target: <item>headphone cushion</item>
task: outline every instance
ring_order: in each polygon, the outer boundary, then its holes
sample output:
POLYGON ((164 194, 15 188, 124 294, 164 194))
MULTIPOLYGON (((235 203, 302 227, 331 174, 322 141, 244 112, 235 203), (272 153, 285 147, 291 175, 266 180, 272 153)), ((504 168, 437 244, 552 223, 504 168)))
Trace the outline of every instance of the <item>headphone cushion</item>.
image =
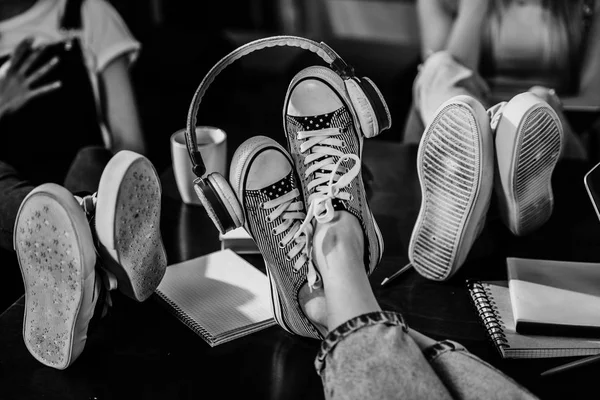
POLYGON ((387 105, 383 96, 375 84, 368 77, 364 77, 360 80, 354 78, 345 80, 346 87, 351 101, 356 112, 357 116, 365 137, 370 138, 376 136, 383 131, 391 126, 391 116, 387 105))
POLYGON ((212 173, 207 177, 210 181, 217 194, 227 209, 229 215, 233 221, 234 225, 234 228, 240 228, 244 223, 245 219, 243 210, 234 192, 226 178, 217 173, 212 173))

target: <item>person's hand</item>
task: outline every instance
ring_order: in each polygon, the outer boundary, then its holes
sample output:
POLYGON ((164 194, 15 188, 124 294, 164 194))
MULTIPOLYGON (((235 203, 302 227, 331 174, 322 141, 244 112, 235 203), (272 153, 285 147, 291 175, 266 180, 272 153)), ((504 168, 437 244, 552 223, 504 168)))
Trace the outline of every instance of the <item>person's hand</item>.
POLYGON ((31 68, 35 61, 39 58, 43 51, 32 49, 32 39, 25 39, 19 44, 10 58, 0 69, 0 117, 8 113, 13 112, 19 109, 32 99, 55 90, 61 86, 61 81, 55 81, 36 88, 31 87, 55 67, 59 60, 56 56, 43 65, 33 70, 31 68))

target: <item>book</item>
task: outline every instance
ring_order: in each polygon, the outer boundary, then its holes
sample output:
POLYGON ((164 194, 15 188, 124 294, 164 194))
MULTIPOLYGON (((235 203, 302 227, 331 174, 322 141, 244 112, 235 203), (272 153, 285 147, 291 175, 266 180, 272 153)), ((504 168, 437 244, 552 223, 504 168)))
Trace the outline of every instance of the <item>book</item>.
POLYGON ((271 326, 275 324, 272 313, 268 277, 231 250, 224 250, 186 261, 168 266, 161 282, 156 290, 156 294, 161 301, 177 318, 205 340, 212 347, 233 340, 271 326))
POLYGON ((545 358, 583 356, 600 354, 600 340, 582 338, 543 336, 521 334, 516 332, 509 292, 508 281, 480 281, 468 280, 467 285, 472 301, 489 338, 503 358, 545 358))
POLYGON ((508 258, 507 263, 512 309, 515 321, 516 331, 525 334, 600 338, 600 264, 590 263, 514 258, 508 258))
POLYGON ((256 244, 252 238, 243 227, 239 227, 224 234, 219 234, 219 238, 221 242, 221 249, 223 250, 228 249, 232 250, 238 254, 256 254, 260 253, 258 248, 256 244))

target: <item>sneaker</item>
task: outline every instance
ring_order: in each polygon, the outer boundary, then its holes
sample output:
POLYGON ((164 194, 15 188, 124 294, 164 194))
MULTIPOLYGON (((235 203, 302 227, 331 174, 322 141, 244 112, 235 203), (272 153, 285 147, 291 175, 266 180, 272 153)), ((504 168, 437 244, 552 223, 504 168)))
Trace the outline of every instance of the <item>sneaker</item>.
POLYGON ((361 224, 365 237, 365 266, 368 274, 372 273, 382 257, 384 246, 383 238, 368 204, 366 190, 360 171, 363 146, 363 135, 355 119, 343 80, 333 71, 324 67, 317 66, 304 69, 294 77, 288 89, 284 105, 285 131, 289 150, 299 177, 303 195, 308 206, 307 215, 303 230, 315 220, 325 222, 333 218, 334 210, 345 210, 357 217, 361 224))
POLYGON ((545 223, 552 215, 554 200, 551 184, 552 174, 559 158, 563 139, 563 128, 558 116, 551 106, 533 93, 525 92, 514 97, 507 103, 501 105, 493 114, 495 132, 496 164, 495 189, 503 222, 514 235, 521 236, 533 232, 545 223))
POLYGON ((161 189, 159 178, 151 162, 145 157, 134 152, 123 150, 113 156, 105 168, 101 177, 95 207, 95 230, 98 240, 98 249, 104 268, 116 276, 119 291, 137 301, 144 301, 153 293, 160 283, 166 270, 167 262, 160 231, 161 189))
POLYGON ((489 118, 483 106, 476 100, 467 96, 457 96, 444 103, 438 109, 433 120, 426 129, 419 146, 417 158, 417 167, 422 197, 420 210, 411 237, 409 247, 409 258, 414 268, 424 277, 435 280, 445 280, 451 277, 463 264, 474 242, 483 228, 492 192, 493 172, 493 146, 489 118))
POLYGON ((230 182, 241 204, 245 214, 245 229, 254 240, 263 256, 270 284, 273 314, 277 323, 289 332, 303 336, 320 339, 321 335, 304 314, 299 303, 298 294, 302 286, 307 283, 318 286, 320 281, 311 259, 311 253, 308 245, 310 241, 305 236, 295 237, 305 216, 303 198, 298 186, 292 161, 286 150, 272 139, 260 135, 246 141, 235 151, 230 170, 230 182))
POLYGON ((86 341, 88 326, 94 312, 99 292, 95 272, 96 256, 91 231, 84 213, 74 197, 67 189, 55 184, 44 184, 34 189, 23 201, 18 211, 13 238, 14 246, 22 274, 25 290, 25 308, 23 332, 24 341, 29 352, 41 363, 59 369, 65 369, 74 362, 83 350, 86 341))

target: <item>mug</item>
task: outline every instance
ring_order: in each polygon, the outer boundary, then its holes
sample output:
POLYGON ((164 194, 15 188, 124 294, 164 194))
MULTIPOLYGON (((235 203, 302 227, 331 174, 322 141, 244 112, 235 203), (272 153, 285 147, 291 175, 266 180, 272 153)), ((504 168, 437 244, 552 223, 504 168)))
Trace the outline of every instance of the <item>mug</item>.
MULTIPOLYGON (((196 177, 192 171, 192 165, 186 145, 185 136, 185 129, 181 129, 171 135, 171 150, 173 169, 178 190, 184 203, 191 205, 202 205, 193 187, 193 182, 196 177)), ((227 149, 226 142, 227 136, 225 132, 219 128, 206 126, 198 126, 196 129, 196 138, 198 145, 198 149, 204 162, 206 169, 204 177, 208 174, 214 172, 219 172, 222 176, 227 177, 227 149)))

